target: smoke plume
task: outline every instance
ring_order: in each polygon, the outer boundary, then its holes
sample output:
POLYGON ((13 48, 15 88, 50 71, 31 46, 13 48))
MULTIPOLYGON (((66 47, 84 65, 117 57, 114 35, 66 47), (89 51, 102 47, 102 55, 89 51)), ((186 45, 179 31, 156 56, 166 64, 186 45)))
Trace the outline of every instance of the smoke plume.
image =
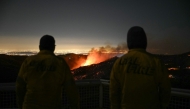
POLYGON ((110 45, 103 46, 98 48, 93 48, 90 50, 85 63, 83 66, 89 65, 92 64, 96 64, 104 61, 116 56, 126 53, 128 49, 127 50, 127 46, 126 43, 121 43, 120 45, 119 43, 117 47, 114 47, 110 45))

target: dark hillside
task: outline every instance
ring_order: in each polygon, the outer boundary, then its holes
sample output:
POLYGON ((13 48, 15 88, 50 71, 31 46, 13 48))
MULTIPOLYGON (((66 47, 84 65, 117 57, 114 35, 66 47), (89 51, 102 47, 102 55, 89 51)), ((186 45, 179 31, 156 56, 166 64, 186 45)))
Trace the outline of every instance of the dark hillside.
POLYGON ((114 57, 98 64, 94 64, 87 66, 80 67, 76 69, 72 70, 72 74, 74 75, 75 80, 90 79, 105 79, 109 80, 110 73, 113 65, 114 63, 118 58, 119 57, 114 57))
POLYGON ((0 57, 0 83, 5 82, 13 82, 15 81, 21 65, 24 60, 26 57, 27 56, 13 56, 5 55, 1 54, 0 57))

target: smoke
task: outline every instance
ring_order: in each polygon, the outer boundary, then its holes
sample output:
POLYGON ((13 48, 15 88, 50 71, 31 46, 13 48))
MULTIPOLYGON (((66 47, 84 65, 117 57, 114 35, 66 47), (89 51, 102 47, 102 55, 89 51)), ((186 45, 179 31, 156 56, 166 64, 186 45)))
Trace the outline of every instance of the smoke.
POLYGON ((89 52, 89 53, 93 52, 94 54, 94 52, 105 53, 117 53, 115 54, 120 53, 126 53, 127 51, 127 44, 125 43, 120 43, 122 44, 118 44, 117 47, 114 47, 110 45, 103 46, 96 49, 97 48, 92 48, 89 52))
POLYGON ((111 58, 122 54, 127 53, 127 49, 128 51, 126 43, 120 43, 122 44, 118 44, 117 47, 114 47, 110 45, 103 46, 98 48, 92 48, 89 52, 88 57, 87 55, 87 59, 84 65, 83 66, 89 65, 92 64, 96 64, 102 62, 111 58))

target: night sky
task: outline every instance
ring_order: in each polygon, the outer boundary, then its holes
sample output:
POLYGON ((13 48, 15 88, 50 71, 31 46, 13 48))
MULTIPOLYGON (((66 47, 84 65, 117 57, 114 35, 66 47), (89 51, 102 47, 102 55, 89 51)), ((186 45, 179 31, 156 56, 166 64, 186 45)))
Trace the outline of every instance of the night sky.
POLYGON ((62 51, 67 52, 82 52, 89 51, 92 47, 96 48, 108 45, 115 47, 119 44, 126 43, 126 37, 128 29, 133 26, 139 26, 143 27, 147 35, 148 43, 147 51, 158 54, 178 54, 190 51, 190 0, 156 0, 158 1, 150 0, 80 0, 0 0, 0 50, 37 50, 38 52, 39 40, 43 35, 48 34, 54 36, 56 43, 56 52, 62 51))

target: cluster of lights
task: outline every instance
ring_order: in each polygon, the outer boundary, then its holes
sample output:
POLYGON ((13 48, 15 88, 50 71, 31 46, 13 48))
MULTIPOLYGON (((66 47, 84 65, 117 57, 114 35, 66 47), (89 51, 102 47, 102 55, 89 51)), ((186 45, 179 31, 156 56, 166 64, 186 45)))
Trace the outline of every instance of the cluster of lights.
MULTIPOLYGON (((0 54, 13 55, 21 55, 19 56, 27 55, 28 56, 37 54, 39 51, 40 50, 8 50, 0 49, 0 54)), ((68 54, 69 53, 84 54, 88 54, 88 51, 84 50, 81 51, 76 49, 77 50, 74 49, 72 50, 55 50, 54 54, 55 53, 57 55, 68 54)))

